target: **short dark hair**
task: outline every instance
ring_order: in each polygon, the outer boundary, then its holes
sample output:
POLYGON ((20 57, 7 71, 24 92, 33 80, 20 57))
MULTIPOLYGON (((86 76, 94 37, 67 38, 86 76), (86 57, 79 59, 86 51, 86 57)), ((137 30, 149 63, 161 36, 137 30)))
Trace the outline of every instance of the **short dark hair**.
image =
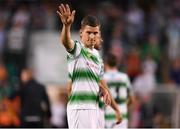
POLYGON ((94 27, 99 26, 100 26, 100 22, 96 17, 91 15, 88 15, 82 19, 81 24, 81 28, 83 28, 87 25, 94 27))
POLYGON ((111 67, 116 67, 117 65, 117 58, 114 54, 110 53, 106 56, 106 61, 107 65, 109 65, 111 67))

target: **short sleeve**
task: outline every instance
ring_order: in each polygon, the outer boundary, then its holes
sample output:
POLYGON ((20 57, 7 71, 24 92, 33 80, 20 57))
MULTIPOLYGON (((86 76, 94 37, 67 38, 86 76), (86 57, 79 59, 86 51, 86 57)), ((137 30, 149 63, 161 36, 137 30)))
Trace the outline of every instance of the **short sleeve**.
POLYGON ((75 58, 80 55, 80 54, 82 47, 81 43, 78 41, 74 41, 75 45, 74 43, 74 48, 72 50, 68 51, 67 51, 69 59, 70 58, 75 58))
POLYGON ((68 81, 72 81, 72 76, 69 72, 68 77, 68 81))
POLYGON ((100 79, 104 79, 104 76, 103 78, 104 74, 104 65, 102 64, 100 72, 100 79))

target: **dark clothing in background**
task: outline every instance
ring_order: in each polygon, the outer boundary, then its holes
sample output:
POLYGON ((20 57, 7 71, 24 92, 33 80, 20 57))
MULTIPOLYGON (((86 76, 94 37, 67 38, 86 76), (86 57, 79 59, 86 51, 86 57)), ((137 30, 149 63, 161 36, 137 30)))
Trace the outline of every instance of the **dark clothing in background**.
POLYGON ((178 86, 180 87, 180 69, 173 69, 171 70, 170 71, 170 77, 177 85, 178 86))
POLYGON ((21 122, 22 127, 43 127, 44 122, 45 120, 50 118, 51 117, 50 104, 47 93, 46 92, 45 87, 34 80, 32 80, 26 83, 26 84, 21 86, 20 94, 21 102, 21 122))

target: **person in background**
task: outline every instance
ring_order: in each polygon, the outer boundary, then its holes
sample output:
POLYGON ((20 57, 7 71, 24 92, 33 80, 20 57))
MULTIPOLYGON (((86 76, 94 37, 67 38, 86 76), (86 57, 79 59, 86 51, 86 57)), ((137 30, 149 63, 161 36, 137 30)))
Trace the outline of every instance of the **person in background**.
POLYGON ((8 77, 9 77, 8 70, 4 64, 0 64, 0 128, 11 128, 18 127, 20 126, 19 111, 19 97, 15 96, 14 95, 15 90, 12 84, 9 82, 8 77))
POLYGON ((106 80, 108 86, 113 97, 118 105, 118 107, 121 111, 122 117, 122 121, 120 124, 116 124, 115 121, 115 114, 113 110, 108 106, 105 107, 105 126, 108 128, 128 128, 128 107, 134 100, 134 96, 132 90, 132 89, 128 75, 119 71, 118 70, 118 66, 116 56, 113 54, 108 54, 107 57, 105 64, 105 69, 104 80, 106 80))
POLYGON ((21 111, 20 115, 21 119, 21 127, 25 128, 26 127, 36 127, 36 128, 40 127, 44 127, 44 124, 48 124, 43 122, 49 120, 50 120, 51 114, 50 108, 50 104, 49 99, 44 86, 36 81, 33 77, 33 75, 32 70, 28 69, 23 69, 21 73, 21 81, 22 83, 19 94, 20 95, 21 105, 21 111))

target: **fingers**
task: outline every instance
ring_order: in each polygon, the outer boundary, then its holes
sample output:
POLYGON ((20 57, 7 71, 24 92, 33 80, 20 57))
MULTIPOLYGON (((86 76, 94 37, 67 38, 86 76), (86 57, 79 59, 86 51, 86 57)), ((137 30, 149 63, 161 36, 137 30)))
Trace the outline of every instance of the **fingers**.
POLYGON ((110 96, 107 94, 105 94, 104 97, 104 101, 106 105, 110 105, 111 101, 110 96))
POLYGON ((58 11, 55 12, 62 18, 62 14, 58 11))
POLYGON ((116 124, 120 124, 122 122, 122 118, 121 117, 117 120, 116 124))
POLYGON ((63 13, 66 13, 67 11, 64 5, 65 4, 61 4, 61 6, 60 6, 62 10, 63 13))
POLYGON ((64 12, 62 6, 60 4, 59 8, 59 12, 60 10, 61 16, 64 12))
MULTIPOLYGON (((70 8, 68 4, 64 5, 65 4, 61 4, 59 7, 59 10, 61 14, 66 14, 64 13, 68 14, 71 14, 70 8)), ((75 13, 76 12, 72 12, 73 16, 75 13)))
POLYGON ((73 10, 71 16, 75 17, 73 16, 75 16, 75 12, 77 11, 73 10))
POLYGON ((102 37, 100 40, 101 44, 103 41, 102 37))
POLYGON ((68 21, 73 20, 74 20, 75 10, 73 10, 73 11, 69 18, 68 17, 68 21))
POLYGON ((69 15, 71 12, 68 4, 66 4, 66 10, 69 15))
POLYGON ((116 124, 120 124, 121 122, 122 121, 117 121, 116 124))
POLYGON ((108 105, 110 105, 111 102, 109 98, 107 98, 106 103, 108 105))
POLYGON ((118 112, 116 112, 116 120, 117 118, 116 124, 120 124, 122 121, 122 117, 120 113, 118 112))

